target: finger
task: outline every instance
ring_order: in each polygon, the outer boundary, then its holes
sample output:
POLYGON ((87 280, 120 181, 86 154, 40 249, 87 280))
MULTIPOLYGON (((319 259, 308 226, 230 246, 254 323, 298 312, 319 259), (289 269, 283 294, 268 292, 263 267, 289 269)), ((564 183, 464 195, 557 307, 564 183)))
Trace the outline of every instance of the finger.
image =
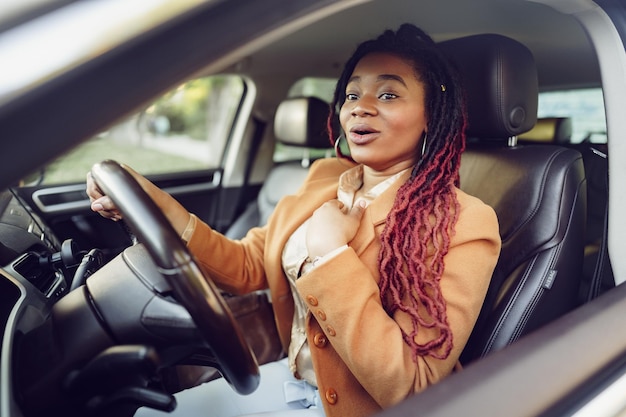
POLYGON ((92 202, 95 200, 100 198, 104 196, 104 194, 101 190, 97 185, 91 174, 91 172, 88 172, 86 176, 86 192, 88 196, 92 202))
POLYGON ((320 209, 327 210, 338 210, 342 212, 345 212, 345 205, 337 199, 327 201, 320 206, 320 209))
POLYGON ((121 215, 119 211, 115 208, 111 209, 106 209, 97 199, 96 201, 92 202, 90 207, 92 211, 93 211, 99 214, 103 217, 110 219, 116 218, 120 218, 121 220, 121 215))
POLYGON ((101 210, 103 211, 98 211, 98 214, 103 217, 110 220, 117 221, 122 219, 123 218, 121 214, 116 210, 110 210, 112 211, 106 210, 101 210))
POLYGON ((99 211, 106 210, 112 210, 116 209, 116 207, 112 200, 107 196, 103 196, 99 198, 94 200, 91 205, 99 211))
POLYGON ((330 204, 333 208, 334 207, 338 208, 341 212, 345 214, 347 211, 347 209, 344 203, 337 199, 333 199, 335 200, 331 200, 326 204, 330 204))
POLYGON ((91 206, 92 211, 96 212, 100 214, 104 217, 113 219, 114 218, 121 219, 121 215, 119 211, 115 205, 109 197, 105 196, 92 201, 91 206))
POLYGON ((121 214, 115 212, 105 211, 101 211, 97 213, 103 217, 110 220, 117 221, 121 220, 122 218, 121 214))
POLYGON ((357 219, 361 219, 365 210, 367 206, 367 202, 366 201, 361 199, 356 202, 351 209, 349 213, 349 215, 354 217, 357 219))

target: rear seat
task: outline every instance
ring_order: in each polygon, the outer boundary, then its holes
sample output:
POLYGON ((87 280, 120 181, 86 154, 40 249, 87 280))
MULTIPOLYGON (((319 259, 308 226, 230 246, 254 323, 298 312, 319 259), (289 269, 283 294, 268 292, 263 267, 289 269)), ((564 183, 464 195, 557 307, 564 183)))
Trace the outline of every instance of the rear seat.
POLYGON ((279 163, 273 167, 261 189, 257 199, 247 207, 243 214, 230 226, 225 235, 232 239, 241 239, 251 227, 264 225, 278 202, 283 196, 295 193, 305 180, 310 162, 306 156, 305 149, 324 149, 329 152, 333 149, 329 141, 326 126, 329 109, 329 103, 315 97, 296 97, 284 100, 278 107, 275 115, 274 126, 274 131, 277 142, 289 146, 302 147, 304 156, 302 160, 279 163))
POLYGON ((537 123, 531 131, 519 136, 518 143, 547 143, 561 145, 578 151, 582 154, 587 184, 587 222, 585 242, 585 253, 583 265, 583 280, 580 292, 581 301, 586 302, 598 296, 615 285, 606 243, 608 204, 608 156, 595 144, 586 142, 571 144, 572 132, 572 119, 567 117, 551 117, 538 119, 537 123))

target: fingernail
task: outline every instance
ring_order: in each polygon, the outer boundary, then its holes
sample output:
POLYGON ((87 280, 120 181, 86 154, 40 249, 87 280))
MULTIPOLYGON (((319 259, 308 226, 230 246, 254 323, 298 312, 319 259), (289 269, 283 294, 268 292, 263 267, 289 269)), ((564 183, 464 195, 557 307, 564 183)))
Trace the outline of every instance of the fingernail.
POLYGON ((101 211, 105 209, 101 203, 92 203, 91 207, 93 211, 101 211))

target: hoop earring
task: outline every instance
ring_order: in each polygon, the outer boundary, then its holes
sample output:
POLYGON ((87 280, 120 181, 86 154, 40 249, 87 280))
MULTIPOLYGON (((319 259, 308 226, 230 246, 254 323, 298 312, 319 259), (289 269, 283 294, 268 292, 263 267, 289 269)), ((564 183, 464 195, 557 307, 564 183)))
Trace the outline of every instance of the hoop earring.
POLYGON ((335 141, 334 146, 335 156, 339 158, 342 157, 339 155, 341 155, 339 151, 340 142, 342 137, 342 135, 339 135, 335 141))
POLYGON ((341 140, 344 136, 343 135, 339 135, 335 141, 334 146, 335 155, 337 158, 343 165, 351 167, 352 166, 348 161, 354 162, 352 158, 348 155, 345 155, 341 153, 339 148, 341 140))
POLYGON ((423 159, 426 150, 427 142, 427 133, 424 133, 423 141, 422 145, 421 156, 423 159))

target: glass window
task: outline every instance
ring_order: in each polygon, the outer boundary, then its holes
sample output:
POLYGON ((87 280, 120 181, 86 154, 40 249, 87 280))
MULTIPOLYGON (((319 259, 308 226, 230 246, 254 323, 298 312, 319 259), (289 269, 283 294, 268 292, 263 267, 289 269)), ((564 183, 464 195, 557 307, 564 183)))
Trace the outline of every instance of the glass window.
POLYGON ((221 166, 223 153, 237 112, 245 92, 245 86, 241 77, 220 75, 196 79, 185 83, 162 97, 146 108, 92 138, 48 165, 45 170, 34 175, 27 183, 59 184, 84 181, 85 175, 94 163, 107 159, 112 159, 129 165, 143 174, 157 174, 217 168, 221 166))
POLYGON ((330 103, 332 99, 337 80, 333 78, 319 78, 307 77, 299 80, 290 88, 288 95, 289 97, 308 96, 314 96, 330 103))
POLYGON ((602 90, 599 88, 588 88, 563 91, 555 91, 543 92, 539 94, 538 109, 538 117, 570 117, 572 121, 573 134, 572 135, 572 143, 579 143, 585 141, 595 143, 606 143, 607 139, 606 130, 606 122, 602 90))

